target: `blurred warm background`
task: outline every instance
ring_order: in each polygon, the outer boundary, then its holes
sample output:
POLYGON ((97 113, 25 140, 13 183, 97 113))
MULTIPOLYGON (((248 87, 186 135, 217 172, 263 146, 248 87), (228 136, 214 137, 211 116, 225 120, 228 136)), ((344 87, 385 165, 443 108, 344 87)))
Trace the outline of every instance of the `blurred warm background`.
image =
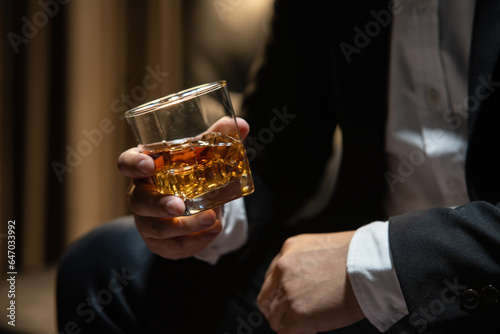
POLYGON ((227 80, 237 109, 247 78, 247 73, 265 37, 272 0, 3 0, 0 4, 0 132, 0 227, 0 333, 56 333, 54 296, 55 270, 59 258, 68 244, 106 221, 129 213, 125 197, 129 182, 116 171, 116 160, 120 152, 135 144, 122 116, 126 109, 191 86, 221 79, 227 80), (7 265, 7 223, 15 219, 16 303, 17 308, 16 327, 8 326, 5 314, 7 299, 6 285, 7 265))

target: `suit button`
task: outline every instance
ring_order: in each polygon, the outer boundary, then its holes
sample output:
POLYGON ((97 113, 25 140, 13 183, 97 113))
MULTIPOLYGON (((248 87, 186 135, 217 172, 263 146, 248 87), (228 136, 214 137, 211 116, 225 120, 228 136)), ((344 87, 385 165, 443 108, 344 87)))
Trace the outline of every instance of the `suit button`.
POLYGON ((500 292, 497 288, 492 285, 489 285, 482 288, 480 293, 480 297, 482 302, 487 305, 495 305, 498 301, 500 296, 500 292))
POLYGON ((460 296, 461 304, 461 309, 465 311, 472 311, 479 307, 480 303, 480 297, 478 292, 472 289, 468 289, 468 290, 463 291, 460 296))

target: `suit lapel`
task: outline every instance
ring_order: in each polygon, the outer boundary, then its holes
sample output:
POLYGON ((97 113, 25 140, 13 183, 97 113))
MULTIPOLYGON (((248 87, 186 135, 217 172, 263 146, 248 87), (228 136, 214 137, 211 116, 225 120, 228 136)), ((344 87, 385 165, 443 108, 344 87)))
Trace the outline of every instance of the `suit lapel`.
POLYGON ((492 79, 493 74, 498 60, 500 49, 500 1, 496 0, 477 0, 474 21, 473 35, 471 45, 468 91, 469 95, 468 99, 469 109, 469 135, 472 133, 476 125, 477 115, 483 104, 484 100, 492 94, 488 94, 492 79))
POLYGON ((494 204, 500 201, 500 179, 498 172, 500 165, 497 160, 495 149, 500 144, 500 133, 498 129, 500 122, 500 103, 499 70, 498 61, 500 50, 500 0, 477 0, 470 57, 468 97, 469 117, 468 122, 469 130, 469 142, 466 163, 466 172, 468 189, 471 200, 484 200, 494 204))

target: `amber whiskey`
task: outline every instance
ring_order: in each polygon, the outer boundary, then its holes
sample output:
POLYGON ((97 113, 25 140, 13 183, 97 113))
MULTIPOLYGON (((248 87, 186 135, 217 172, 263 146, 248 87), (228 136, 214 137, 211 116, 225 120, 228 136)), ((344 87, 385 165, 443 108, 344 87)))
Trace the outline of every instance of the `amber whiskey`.
POLYGON ((252 193, 254 188, 247 158, 242 142, 227 135, 216 132, 203 135, 200 139, 195 140, 183 139, 170 142, 165 142, 142 146, 143 152, 151 156, 155 163, 155 171, 153 179, 158 192, 179 196, 184 200, 187 208, 186 214, 192 214, 221 205, 229 201, 252 193))

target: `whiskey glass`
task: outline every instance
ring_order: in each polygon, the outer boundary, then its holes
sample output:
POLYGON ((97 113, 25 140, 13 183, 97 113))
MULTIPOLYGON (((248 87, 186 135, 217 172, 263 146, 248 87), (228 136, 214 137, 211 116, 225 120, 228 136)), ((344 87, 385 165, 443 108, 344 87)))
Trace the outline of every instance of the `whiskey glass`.
POLYGON ((126 112, 125 116, 135 136, 139 149, 154 159, 155 171, 152 177, 157 191, 161 193, 179 196, 184 201, 186 208, 185 215, 191 215, 217 207, 235 199, 251 194, 255 190, 248 161, 230 98, 226 82, 222 80, 191 88, 144 104, 126 112))

